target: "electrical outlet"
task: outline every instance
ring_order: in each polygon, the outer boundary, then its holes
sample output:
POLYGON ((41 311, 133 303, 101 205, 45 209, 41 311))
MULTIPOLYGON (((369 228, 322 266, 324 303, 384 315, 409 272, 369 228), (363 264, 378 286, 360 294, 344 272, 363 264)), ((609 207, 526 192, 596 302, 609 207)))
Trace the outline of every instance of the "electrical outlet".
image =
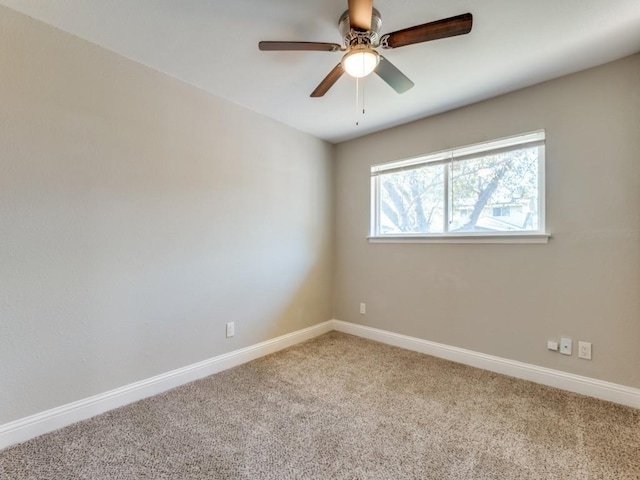
POLYGON ((235 322, 229 322, 227 323, 226 324, 226 337, 229 338, 234 336, 235 334, 235 322))
POLYGON ((590 360, 592 359, 592 343, 588 342, 579 341, 578 346, 578 358, 580 358, 590 360))
POLYGON ((547 347, 549 350, 556 351, 559 349, 558 342, 554 341, 548 341, 547 343, 547 347))
POLYGON ((569 338, 562 337, 560 340, 560 353, 566 355, 572 355, 572 340, 569 338))
POLYGON ((366 313, 366 304, 364 303, 360 303, 360 314, 365 315, 366 313))

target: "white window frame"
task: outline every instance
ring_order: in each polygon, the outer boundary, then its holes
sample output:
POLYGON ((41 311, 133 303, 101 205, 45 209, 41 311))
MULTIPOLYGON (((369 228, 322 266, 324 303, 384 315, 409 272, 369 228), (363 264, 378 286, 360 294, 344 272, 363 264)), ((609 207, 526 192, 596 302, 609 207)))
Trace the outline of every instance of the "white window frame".
MULTIPOLYGON (((371 166, 371 210, 369 242, 374 243, 547 243, 551 235, 546 230, 545 175, 545 130, 541 129, 532 132, 446 150, 371 166), (380 217, 380 174, 406 169, 417 168, 422 165, 438 163, 451 164, 457 160, 466 160, 520 147, 531 146, 539 146, 538 177, 538 230, 527 231, 485 232, 452 232, 425 234, 377 234, 380 217)), ((449 171, 446 167, 444 180, 445 194, 445 225, 447 224, 449 212, 448 197, 449 171)))

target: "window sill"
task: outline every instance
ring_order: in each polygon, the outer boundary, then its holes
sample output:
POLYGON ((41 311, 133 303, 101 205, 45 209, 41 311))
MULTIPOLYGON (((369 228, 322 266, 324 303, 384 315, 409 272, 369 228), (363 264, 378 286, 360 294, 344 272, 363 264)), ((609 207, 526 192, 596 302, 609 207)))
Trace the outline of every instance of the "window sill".
POLYGON ((482 234, 434 235, 410 235, 396 236, 392 235, 372 236, 367 237, 369 243, 450 243, 456 244, 467 243, 502 244, 546 244, 551 236, 549 233, 530 233, 518 232, 516 233, 488 234, 480 233, 482 234))

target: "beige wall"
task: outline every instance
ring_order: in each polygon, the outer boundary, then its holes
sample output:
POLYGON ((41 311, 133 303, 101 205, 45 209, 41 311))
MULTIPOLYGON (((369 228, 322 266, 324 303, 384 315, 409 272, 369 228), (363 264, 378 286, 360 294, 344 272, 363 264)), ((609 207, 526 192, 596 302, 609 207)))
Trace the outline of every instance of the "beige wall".
POLYGON ((0 424, 331 319, 333 190, 332 146, 59 31, 0 7, 0 424), (224 339, 224 323, 236 321, 236 338, 224 339))
POLYGON ((336 248, 334 310, 335 318, 525 362, 640 388, 640 145, 640 54, 609 64, 454 111, 338 145, 336 152, 336 248), (534 130, 546 128, 547 226, 553 237, 547 245, 425 244, 369 244, 365 238, 369 230, 370 165, 534 130), (572 358, 546 351, 546 341, 566 334, 576 342, 572 358), (578 339, 593 342, 593 361, 578 360, 576 353, 578 339), (367 303, 367 315, 358 315, 359 302, 367 303))
POLYGON ((335 264, 333 317, 640 388, 640 183, 640 55, 395 129, 334 147, 73 37, 0 7, 0 424, 327 320, 332 316, 332 268, 335 264), (553 237, 548 245, 408 245, 368 244, 370 164, 538 129, 547 129, 547 219, 553 237), (593 362, 546 352, 545 340, 561 335, 594 342, 593 362), (224 322, 236 321, 237 337, 224 339, 224 322), (358 303, 367 302, 367 316, 358 315, 358 303))

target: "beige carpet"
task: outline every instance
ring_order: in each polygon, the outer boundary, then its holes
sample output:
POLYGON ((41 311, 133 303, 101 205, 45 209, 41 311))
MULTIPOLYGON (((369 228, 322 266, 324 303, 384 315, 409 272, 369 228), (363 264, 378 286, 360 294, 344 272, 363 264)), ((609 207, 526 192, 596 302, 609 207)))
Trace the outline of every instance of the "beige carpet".
POLYGON ((0 479, 439 479, 640 479, 640 411, 619 406, 334 332, 309 342, 77 424, 0 452, 0 479))

